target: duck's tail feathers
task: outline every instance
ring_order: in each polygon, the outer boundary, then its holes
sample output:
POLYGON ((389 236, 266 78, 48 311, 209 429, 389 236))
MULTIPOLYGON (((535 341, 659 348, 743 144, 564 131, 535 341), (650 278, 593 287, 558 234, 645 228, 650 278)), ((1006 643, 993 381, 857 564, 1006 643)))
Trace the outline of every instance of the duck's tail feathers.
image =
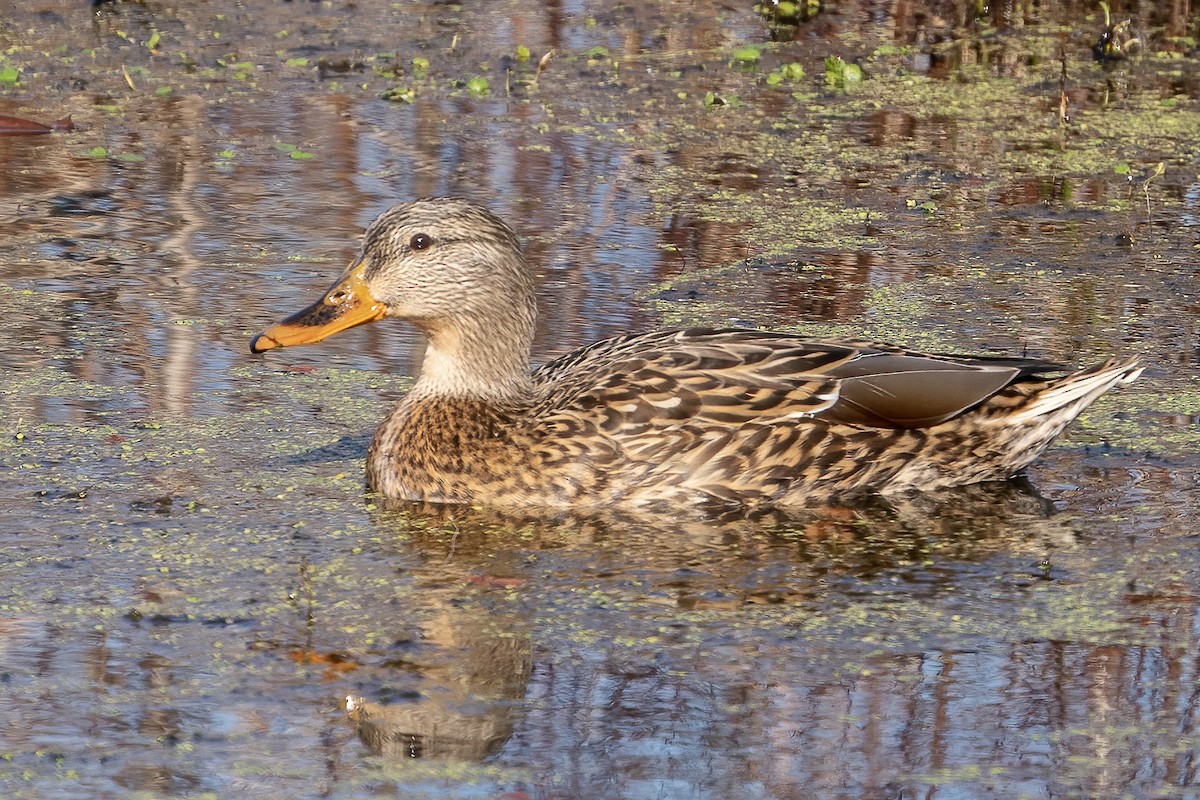
POLYGON ((1080 413, 1106 392, 1117 385, 1127 385, 1137 379, 1144 368, 1137 357, 1125 360, 1112 359, 1072 374, 1052 384, 1033 397, 1029 403, 1007 419, 1006 424, 1031 423, 1039 418, 1058 417, 1068 422, 1080 413))

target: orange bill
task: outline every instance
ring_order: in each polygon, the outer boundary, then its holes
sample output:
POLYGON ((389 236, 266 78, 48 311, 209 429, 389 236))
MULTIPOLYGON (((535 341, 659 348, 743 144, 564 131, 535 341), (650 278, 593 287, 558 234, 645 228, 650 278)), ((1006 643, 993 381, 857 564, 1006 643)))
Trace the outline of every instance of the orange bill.
POLYGON ((360 260, 350 265, 346 272, 328 291, 322 299, 270 327, 251 341, 250 350, 254 353, 261 353, 271 349, 318 342, 336 333, 352 327, 381 319, 385 315, 386 306, 371 295, 364 282, 366 260, 360 260))

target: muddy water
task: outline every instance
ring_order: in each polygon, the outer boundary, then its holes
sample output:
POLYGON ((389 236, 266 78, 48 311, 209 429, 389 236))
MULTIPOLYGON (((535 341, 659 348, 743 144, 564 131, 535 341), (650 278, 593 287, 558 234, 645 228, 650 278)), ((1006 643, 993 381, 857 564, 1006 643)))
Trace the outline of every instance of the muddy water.
POLYGON ((192 4, 44 2, 0 5, 0 113, 47 122, 72 114, 75 131, 0 139, 0 795, 13 798, 320 797, 768 798, 1191 797, 1197 792, 1198 423, 1197 260, 1200 146, 1197 18, 1145 9, 1116 34, 1132 58, 1093 61, 1103 15, 1085 3, 993 8, 980 18, 956 4, 904 5, 898 17, 849 2, 800 20, 757 15, 750 4, 209 2, 192 4), (1144 353, 1149 367, 1140 383, 1100 403, 1030 471, 1032 486, 988 486, 794 518, 668 519, 619 515, 504 520, 480 511, 384 510, 362 492, 362 462, 372 430, 420 363, 417 335, 397 324, 354 330, 318 346, 250 357, 249 336, 312 299, 352 255, 360 228, 398 198, 469 193, 511 220, 524 238, 540 291, 539 361, 607 334, 662 325, 729 322, 871 336, 934 349, 1021 353, 1081 363, 1112 353, 1144 353), (841 87, 823 64, 833 54, 864 68, 863 82, 841 87), (762 46, 756 62, 734 56, 745 45, 762 46))

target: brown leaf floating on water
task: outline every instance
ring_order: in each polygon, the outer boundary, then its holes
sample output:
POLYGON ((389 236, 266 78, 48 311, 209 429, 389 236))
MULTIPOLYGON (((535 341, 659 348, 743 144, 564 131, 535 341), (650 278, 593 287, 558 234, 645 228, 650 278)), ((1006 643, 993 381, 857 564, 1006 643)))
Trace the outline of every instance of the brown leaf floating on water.
POLYGON ((70 114, 48 126, 28 119, 6 115, 0 115, 0 136, 39 135, 57 131, 63 132, 75 130, 70 114))

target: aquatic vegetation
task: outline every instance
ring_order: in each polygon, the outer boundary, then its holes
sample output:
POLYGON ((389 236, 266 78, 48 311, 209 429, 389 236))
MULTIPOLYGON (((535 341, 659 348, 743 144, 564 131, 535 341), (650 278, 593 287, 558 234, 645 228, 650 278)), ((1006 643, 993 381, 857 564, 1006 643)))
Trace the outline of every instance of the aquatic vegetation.
POLYGON ((1195 13, 1178 4, 1142 4, 1129 27, 1093 3, 1039 4, 1032 13, 970 3, 947 15, 889 7, 885 25, 841 4, 589 3, 579 15, 531 4, 305 3, 14 3, 0 26, 0 88, 8 114, 33 122, 74 115, 78 130, 4 138, 0 302, 0 626, 5 695, 0 738, 0 793, 15 799, 61 796, 364 796, 776 796, 815 795, 1178 796, 1192 789, 1172 764, 1196 761, 1194 640, 1197 401, 1195 277, 1200 154, 1195 13), (363 491, 362 464, 373 425, 410 385, 413 342, 367 336, 323 358, 292 357, 272 370, 242 354, 258 325, 321 285, 348 257, 347 235, 398 198, 469 191, 522 224, 542 306, 536 360, 627 329, 688 324, 752 324, 826 336, 889 339, 927 350, 1014 353, 1084 364, 1102 352, 1145 353, 1147 375, 1086 413, 1030 476, 1041 497, 1015 486, 796 518, 499 520, 477 511, 388 510, 363 491), (449 697, 477 716, 474 730, 455 719, 461 750, 421 727, 370 728, 351 716, 346 697, 413 721, 449 697), (1112 55, 1097 61, 1092 49, 1111 25, 1112 55), (469 78, 488 81, 487 98, 471 97, 469 78), (741 46, 759 53, 742 67, 731 55, 741 46))

